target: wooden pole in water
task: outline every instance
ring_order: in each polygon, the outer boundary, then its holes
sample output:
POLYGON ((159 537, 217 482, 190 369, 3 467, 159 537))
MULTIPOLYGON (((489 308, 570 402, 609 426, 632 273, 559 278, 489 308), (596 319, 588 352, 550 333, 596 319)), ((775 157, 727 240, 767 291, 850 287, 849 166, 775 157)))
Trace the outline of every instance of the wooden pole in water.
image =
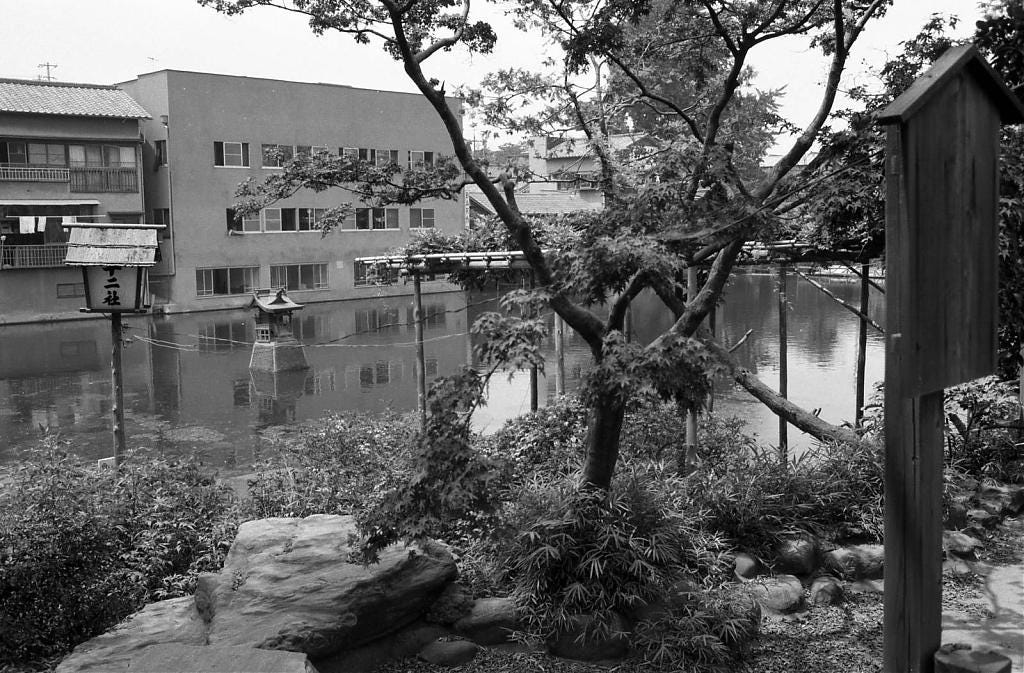
MULTIPOLYGON (((867 332, 867 321, 862 317, 859 320, 858 344, 856 360, 855 419, 855 426, 860 427, 863 417, 863 409, 865 401, 865 379, 867 332)), ((862 264, 861 271, 860 305, 859 309, 862 316, 867 315, 869 306, 870 289, 869 272, 870 264, 862 264)))
POLYGON ((564 341, 564 322, 561 317, 556 313, 554 317, 555 348, 556 360, 556 393, 562 396, 565 392, 565 364, 564 341))
POLYGON ((126 449, 124 422, 123 380, 122 371, 122 318, 120 312, 111 312, 112 365, 112 393, 113 403, 112 407, 113 423, 112 427, 114 458, 114 468, 118 469, 123 461, 126 449))
POLYGON ((425 364, 421 279, 418 272, 413 272, 414 288, 414 329, 416 348, 416 359, 415 368, 417 388, 417 402, 421 425, 421 430, 426 428, 426 397, 425 364))
MULTIPOLYGON (((530 406, 531 412, 537 411, 539 403, 539 383, 538 368, 536 364, 533 364, 530 369, 530 406)), ((531 270, 530 277, 530 290, 535 289, 535 276, 531 270)), ((532 319, 534 316, 531 309, 529 317, 532 319)))
MULTIPOLYGON (((698 419, 696 410, 689 410, 686 415, 686 436, 685 473, 690 473, 695 469, 697 461, 698 441, 698 419)), ((695 301, 698 291, 698 275, 696 266, 690 265, 687 270, 687 302, 695 301)))
MULTIPOLYGON (((779 345, 779 393, 783 398, 787 398, 788 392, 788 384, 787 343, 788 339, 786 282, 787 278, 787 267, 784 262, 779 264, 778 273, 778 311, 779 345)), ((785 465, 788 461, 788 426, 786 420, 779 417, 779 451, 781 462, 785 465)))

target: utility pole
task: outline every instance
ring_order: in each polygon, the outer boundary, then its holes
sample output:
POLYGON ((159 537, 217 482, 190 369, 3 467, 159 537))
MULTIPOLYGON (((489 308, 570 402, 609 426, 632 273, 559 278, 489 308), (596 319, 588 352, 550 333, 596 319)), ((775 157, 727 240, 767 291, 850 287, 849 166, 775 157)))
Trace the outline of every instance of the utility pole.
POLYGON ((59 64, 48 63, 50 62, 45 62, 37 65, 38 68, 46 68, 46 75, 39 75, 38 78, 41 81, 52 81, 56 78, 52 75, 51 70, 56 68, 59 64))

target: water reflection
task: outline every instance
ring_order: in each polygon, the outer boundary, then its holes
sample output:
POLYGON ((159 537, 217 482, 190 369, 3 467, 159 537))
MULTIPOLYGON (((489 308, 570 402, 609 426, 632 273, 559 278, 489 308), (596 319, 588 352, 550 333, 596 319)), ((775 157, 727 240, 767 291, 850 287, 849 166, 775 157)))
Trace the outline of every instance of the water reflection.
MULTIPOLYGON (((128 318, 126 335, 131 341, 124 351, 126 427, 130 446, 145 446, 159 451, 199 453, 211 466, 241 471, 264 451, 276 434, 333 411, 414 410, 416 405, 415 352, 411 297, 383 298, 309 305, 292 320, 294 334, 305 346, 310 370, 277 374, 251 373, 248 366, 256 326, 249 310, 128 318)), ((97 458, 111 454, 110 421, 109 322, 94 320, 69 323, 0 327, 0 461, 12 461, 18 448, 34 444, 42 427, 61 432, 84 457, 97 458)), ((822 408, 821 417, 836 423, 853 417, 853 377, 857 319, 801 279, 789 277, 789 385, 791 399, 808 408, 822 408)), ((769 385, 777 385, 778 351, 775 279, 764 275, 740 275, 730 285, 718 316, 718 331, 725 344, 734 343, 749 329, 755 330, 736 354, 769 385)), ((451 292, 425 295, 425 355, 428 380, 472 361, 468 326, 480 313, 497 308, 496 291, 478 293, 451 292)), ((488 404, 474 418, 476 430, 489 431, 529 409, 529 376, 525 373, 510 377, 498 375, 492 381, 488 404)), ((740 414, 764 441, 776 442, 777 420, 741 390, 719 387, 715 410, 740 414)), ((648 340, 671 324, 671 317, 654 297, 642 297, 632 313, 636 339, 648 340)), ((565 331, 566 390, 578 389, 591 360, 586 344, 570 330, 565 331)), ((539 382, 540 404, 554 395, 556 387, 553 343, 545 346, 548 369, 539 382)), ((868 382, 882 377, 882 343, 879 334, 869 335, 868 382)), ((856 302, 858 284, 834 279, 826 285, 841 298, 856 302)), ((883 298, 873 295, 871 314, 877 321, 884 314, 883 298)), ((806 443, 791 429, 790 443, 806 443)))

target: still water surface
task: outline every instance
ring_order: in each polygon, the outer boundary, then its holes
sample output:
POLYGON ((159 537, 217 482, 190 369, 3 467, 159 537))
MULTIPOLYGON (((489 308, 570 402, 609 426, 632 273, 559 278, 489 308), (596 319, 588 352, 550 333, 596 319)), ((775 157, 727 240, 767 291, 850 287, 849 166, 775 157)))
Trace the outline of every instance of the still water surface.
MULTIPOLYGON (((304 422, 334 411, 412 410, 416 405, 411 296, 309 305, 296 315, 292 328, 306 347, 309 371, 255 376, 248 368, 254 325, 249 309, 125 319, 127 344, 123 354, 126 427, 129 447, 145 447, 169 453, 195 453, 226 474, 244 471, 275 436, 294 431, 304 422)), ((110 335, 107 321, 90 320, 40 325, 0 326, 0 462, 16 461, 18 450, 37 443, 42 428, 60 432, 80 455, 91 459, 110 455, 110 335)), ((798 277, 789 276, 789 390, 792 400, 834 423, 854 417, 854 377, 858 319, 798 277)), ((718 333, 726 344, 736 343, 749 328, 754 331, 735 354, 769 385, 778 386, 777 281, 769 275, 745 274, 733 279, 718 315, 718 333)), ((468 327, 479 314, 496 307, 494 293, 448 292, 424 296, 427 378, 454 371, 472 358, 468 327)), ((488 432, 529 409, 529 377, 524 375, 495 377, 487 404, 473 419, 478 430, 488 432)), ((764 443, 777 443, 778 421, 741 389, 719 386, 714 411, 739 416, 764 443)), ((671 318, 655 298, 642 297, 635 307, 632 322, 637 339, 647 341, 670 324, 671 318)), ((569 330, 566 335, 566 389, 578 387, 590 360, 584 343, 569 330)), ((868 332, 867 377, 869 384, 883 376, 883 344, 879 334, 868 332)), ((540 403, 555 394, 554 346, 546 344, 548 375, 540 380, 540 403)), ((856 304, 859 285, 843 278, 822 281, 841 298, 856 304)), ((880 323, 884 314, 884 296, 872 294, 871 316, 880 323)), ((790 446, 807 446, 811 440, 790 428, 790 446)))

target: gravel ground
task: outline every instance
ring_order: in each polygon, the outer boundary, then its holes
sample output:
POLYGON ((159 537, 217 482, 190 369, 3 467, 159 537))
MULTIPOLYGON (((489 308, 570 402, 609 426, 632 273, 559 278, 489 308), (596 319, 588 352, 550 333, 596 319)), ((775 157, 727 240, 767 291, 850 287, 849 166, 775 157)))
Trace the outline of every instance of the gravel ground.
MULTIPOLYGON (((811 673, 837 671, 848 673, 877 673, 881 671, 883 599, 881 594, 850 593, 842 606, 816 607, 792 615, 764 617, 758 637, 752 644, 736 673, 811 673)), ((636 673, 651 670, 639 662, 629 661, 611 666, 559 660, 539 652, 517 652, 497 650, 481 650, 473 661, 460 667, 445 669, 413 659, 395 662, 377 671, 384 673, 636 673)), ((970 615, 973 609, 979 622, 989 616, 983 613, 984 581, 976 574, 960 577, 945 576, 943 584, 943 612, 956 611, 970 615)), ((1024 521, 1008 521, 986 544, 979 554, 979 561, 990 566, 1012 565, 1024 561, 1024 521)))

